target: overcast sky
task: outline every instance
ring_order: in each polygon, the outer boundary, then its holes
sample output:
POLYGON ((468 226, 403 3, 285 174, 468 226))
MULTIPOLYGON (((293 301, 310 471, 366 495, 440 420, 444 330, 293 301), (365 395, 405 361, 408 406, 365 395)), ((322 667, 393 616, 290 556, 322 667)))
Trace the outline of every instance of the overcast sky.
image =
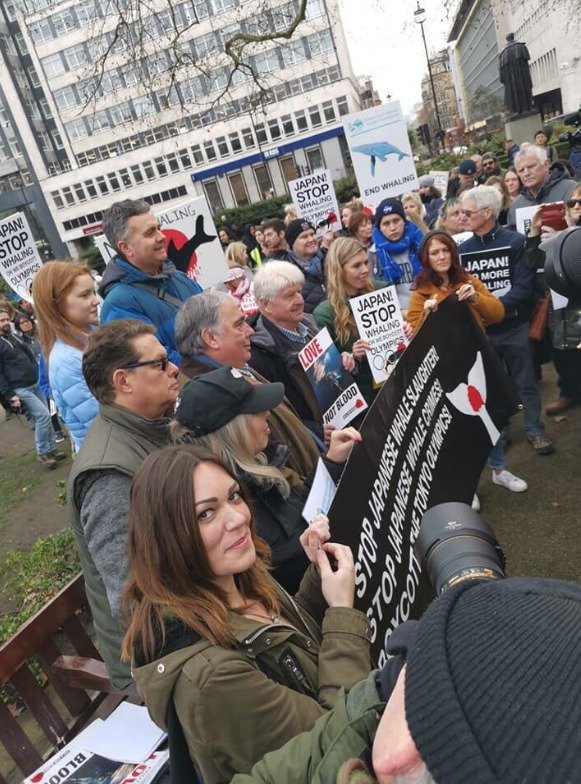
MULTIPOLYGON (((385 102, 388 94, 394 99, 400 100, 404 114, 410 114, 415 104, 421 101, 421 78, 428 73, 420 26, 414 23, 413 16, 417 0, 339 0, 343 23, 347 38, 352 65, 356 75, 370 75, 382 101, 385 102)), ((421 5, 426 11, 427 18, 424 28, 428 49, 431 55, 444 47, 451 22, 445 18, 445 9, 442 0, 423 0, 421 5)))

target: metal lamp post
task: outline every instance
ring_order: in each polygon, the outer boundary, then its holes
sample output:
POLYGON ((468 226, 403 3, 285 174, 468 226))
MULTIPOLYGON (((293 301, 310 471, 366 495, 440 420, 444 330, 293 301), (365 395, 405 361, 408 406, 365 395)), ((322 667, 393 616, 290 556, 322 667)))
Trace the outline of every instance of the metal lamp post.
POLYGON ((418 0, 416 9, 414 12, 414 21, 420 26, 427 63, 429 78, 437 123, 438 129, 438 141, 444 149, 444 143, 445 134, 443 130, 439 113, 431 65, 429 57, 424 28, 424 24, 426 20, 426 13, 424 8, 421 8, 418 0))

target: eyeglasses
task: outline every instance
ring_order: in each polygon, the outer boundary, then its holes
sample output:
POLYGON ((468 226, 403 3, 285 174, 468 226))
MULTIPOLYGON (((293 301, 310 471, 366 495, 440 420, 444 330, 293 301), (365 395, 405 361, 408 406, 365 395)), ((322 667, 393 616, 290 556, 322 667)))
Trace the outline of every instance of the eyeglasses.
POLYGON ((461 213, 467 217, 469 218, 474 214, 478 212, 483 211, 490 208, 486 207, 482 207, 484 208, 479 208, 475 210, 471 210, 461 209, 461 213))
POLYGON ((158 359, 149 360, 133 362, 119 369, 133 369, 146 366, 150 366, 159 365, 162 372, 166 371, 170 363, 170 358, 166 355, 165 357, 158 359))
POLYGON ((581 198, 579 199, 573 199, 566 201, 566 205, 569 209, 573 209, 575 207, 581 207, 581 198))

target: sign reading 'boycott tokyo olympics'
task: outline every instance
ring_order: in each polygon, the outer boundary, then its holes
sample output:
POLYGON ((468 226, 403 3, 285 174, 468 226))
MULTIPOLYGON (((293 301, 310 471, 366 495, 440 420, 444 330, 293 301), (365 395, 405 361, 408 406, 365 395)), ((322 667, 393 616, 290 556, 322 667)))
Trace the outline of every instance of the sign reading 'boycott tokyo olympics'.
POLYGON ((299 216, 310 222, 318 229, 325 231, 335 231, 341 228, 337 199, 335 194, 330 171, 326 169, 315 171, 312 175, 289 181, 288 183, 292 199, 299 216))
POLYGON ((512 248, 508 247, 499 248, 460 254, 460 261, 465 270, 480 280, 494 296, 499 297, 507 294, 511 287, 510 270, 512 248))
MULTIPOLYGON (((165 237, 168 259, 174 263, 175 267, 197 281, 204 289, 210 286, 224 281, 228 275, 228 268, 206 199, 202 196, 183 203, 176 207, 156 214, 165 237)), ((116 249, 111 246, 104 235, 99 235, 93 238, 104 260, 108 262, 117 255, 116 249)))
POLYGON ((433 594, 413 549, 424 512, 436 504, 452 501, 470 503, 488 455, 508 417, 517 410, 518 402, 512 385, 466 303, 461 303, 452 294, 426 319, 375 400, 360 430, 363 440, 356 444, 341 478, 329 515, 333 540, 350 546, 356 560, 356 607, 366 613, 372 630, 372 654, 381 666, 385 660, 385 642, 396 626, 410 618, 419 618, 433 594))
POLYGON ((370 350, 365 353, 372 372, 374 380, 377 384, 385 382, 394 366, 392 360, 394 353, 404 348, 407 342, 403 332, 403 319, 395 286, 389 286, 350 299, 349 303, 361 338, 370 342, 370 350))
POLYGON ((0 222, 0 272, 7 283, 20 297, 32 303, 31 286, 35 273, 41 268, 42 264, 34 238, 24 214, 16 213, 0 222))

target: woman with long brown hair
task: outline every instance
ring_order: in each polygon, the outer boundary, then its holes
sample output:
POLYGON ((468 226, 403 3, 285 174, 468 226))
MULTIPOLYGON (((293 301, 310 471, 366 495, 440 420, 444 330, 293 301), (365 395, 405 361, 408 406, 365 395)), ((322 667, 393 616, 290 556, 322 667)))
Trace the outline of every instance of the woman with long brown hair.
POLYGON ((327 299, 319 304, 313 314, 320 328, 327 327, 334 342, 340 352, 350 352, 357 365, 357 383, 363 396, 368 403, 372 402, 378 390, 374 389, 372 375, 365 353, 369 346, 368 341, 360 339, 352 311, 349 304, 350 299, 386 285, 371 279, 366 250, 363 245, 354 238, 340 237, 332 242, 327 255, 325 265, 327 277, 327 299))
POLYGON ((415 333, 429 312, 437 309, 439 303, 450 294, 455 294, 460 301, 466 300, 481 328, 502 321, 504 314, 504 306, 476 277, 469 275, 461 265, 456 243, 446 232, 434 231, 427 235, 419 249, 419 253, 422 269, 412 284, 412 293, 407 315, 407 319, 415 333))
POLYGON ((268 574, 268 546, 258 535, 245 491, 230 468, 211 452, 188 445, 177 445, 155 452, 147 458, 133 479, 129 525, 129 578, 124 601, 131 620, 124 644, 124 654, 133 659, 135 681, 152 717, 161 727, 172 726, 176 715, 195 769, 205 784, 228 782, 237 772, 249 772, 253 764, 297 734, 312 727, 317 718, 333 707, 339 688, 350 688, 370 671, 366 615, 353 609, 355 574, 350 548, 329 542, 327 518, 317 518, 303 536, 303 545, 313 563, 293 600, 268 574))
POLYGON ((95 285, 89 269, 77 262, 53 261, 44 264, 34 277, 33 294, 41 347, 47 365, 50 388, 60 416, 67 428, 75 451, 79 449, 87 430, 98 412, 98 403, 87 387, 82 371, 82 356, 89 332, 98 322, 98 311, 99 299, 95 292, 95 285))

